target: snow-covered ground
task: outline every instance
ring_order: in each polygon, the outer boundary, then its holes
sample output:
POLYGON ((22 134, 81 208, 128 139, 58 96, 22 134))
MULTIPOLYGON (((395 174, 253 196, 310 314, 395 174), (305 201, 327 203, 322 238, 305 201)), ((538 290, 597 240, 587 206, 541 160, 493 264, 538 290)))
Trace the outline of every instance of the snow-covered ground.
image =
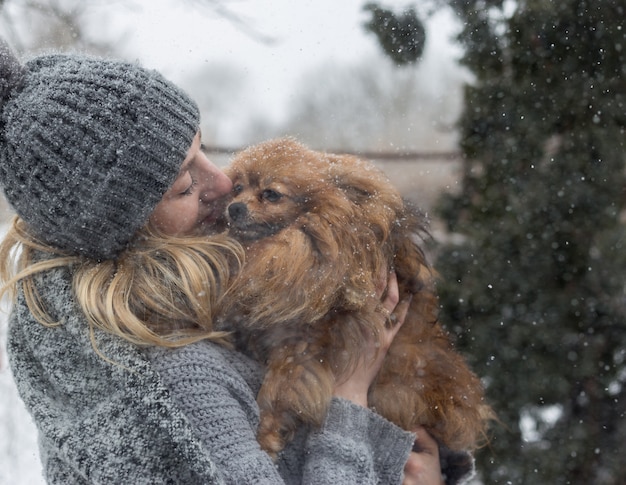
MULTIPOLYGON (((37 485, 44 484, 38 452, 37 437, 37 431, 32 420, 19 396, 8 365, 6 349, 6 337, 8 310, 9 306, 3 299, 0 303, 0 485, 37 485)), ((4 208, 0 210, 0 238, 3 238, 7 228, 6 220, 10 219, 4 208)))
POLYGON ((6 305, 2 305, 0 316, 0 485, 36 485, 45 483, 42 477, 41 466, 38 456, 36 429, 18 394, 9 369, 6 354, 6 305))

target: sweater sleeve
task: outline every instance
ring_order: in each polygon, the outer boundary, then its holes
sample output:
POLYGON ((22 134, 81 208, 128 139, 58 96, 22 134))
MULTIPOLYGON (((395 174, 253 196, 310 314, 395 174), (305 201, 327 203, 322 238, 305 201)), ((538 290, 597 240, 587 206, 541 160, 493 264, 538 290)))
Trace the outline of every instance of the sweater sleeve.
POLYGON ((281 456, 279 468, 259 446, 255 438, 260 416, 256 398, 262 379, 262 368, 241 354, 207 342, 201 342, 178 349, 149 349, 149 358, 196 430, 225 481, 234 484, 270 484, 295 483, 323 485, 362 484, 392 484, 401 482, 403 468, 414 440, 414 435, 403 431, 369 410, 343 400, 333 399, 323 429, 310 432, 304 439, 290 445, 281 456))
MULTIPOLYGON (((177 349, 151 348, 148 356, 173 395, 174 399, 192 424, 210 455, 216 464, 225 482, 229 484, 248 484, 270 485, 283 483, 277 468, 271 459, 260 447, 254 437, 259 415, 255 400, 255 396, 241 372, 241 363, 229 357, 228 351, 208 342, 200 342, 177 349)), ((249 366, 246 377, 253 380, 254 370, 249 366)))
POLYGON ((332 484, 398 484, 402 482, 403 470, 416 435, 403 430, 369 410, 343 399, 333 398, 326 421, 321 429, 310 433, 306 445, 307 451, 314 459, 305 462, 303 483, 332 484))

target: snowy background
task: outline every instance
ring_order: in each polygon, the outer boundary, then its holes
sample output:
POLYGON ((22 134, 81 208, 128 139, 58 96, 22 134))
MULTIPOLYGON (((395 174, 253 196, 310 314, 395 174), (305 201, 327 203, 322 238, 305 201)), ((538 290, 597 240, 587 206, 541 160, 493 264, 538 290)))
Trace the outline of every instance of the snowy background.
MULTIPOLYGON (((5 300, 0 305, 0 485, 36 485, 44 483, 41 474, 41 467, 38 456, 35 426, 32 421, 17 393, 8 365, 5 348, 7 308, 5 300)), ((5 226, 0 226, 0 234, 4 234, 5 226)))
POLYGON ((38 456, 35 427, 17 394, 9 371, 6 366, 6 359, 3 354, 2 367, 0 375, 0 485, 35 485, 45 483, 41 476, 41 468, 38 456))
MULTIPOLYGON (((30 55, 42 48, 70 46, 129 59, 157 69, 189 91, 202 108, 204 142, 214 147, 210 157, 219 165, 228 161, 220 153, 272 136, 294 133, 313 148, 369 152, 404 194, 426 210, 443 189, 470 189, 450 204, 433 232, 437 241, 451 242, 436 266, 451 282, 447 308, 458 314, 469 310, 470 325, 457 328, 475 354, 475 368, 489 386, 504 422, 486 452, 476 456, 490 483, 566 483, 615 485, 626 483, 623 455, 626 376, 625 287, 624 174, 613 171, 624 152, 624 53, 623 6, 614 0, 564 0, 560 2, 470 1, 456 3, 471 7, 463 21, 474 30, 467 43, 467 66, 483 80, 467 91, 471 108, 465 112, 473 163, 465 164, 467 184, 460 188, 456 124, 463 100, 463 83, 472 78, 456 64, 461 49, 449 40, 461 23, 446 10, 426 10, 439 0, 381 0, 394 10, 413 5, 427 23, 427 41, 423 59, 410 69, 396 67, 383 55, 375 38, 364 32, 363 0, 114 0, 4 0, 0 2, 0 35, 11 34, 20 51, 30 55), (459 233, 435 232, 449 222, 459 233), (384 159, 380 152, 403 156, 403 161, 384 159), (437 152, 439 159, 424 161, 423 152, 437 152), (504 9, 485 9, 485 4, 502 4, 504 9), (37 10, 44 2, 54 10, 37 10), (499 51, 506 55, 487 63, 499 51), (77 22, 67 30, 66 18, 77 22), (60 17, 53 8, 65 6, 60 17)), ((15 393, 0 341, 0 484, 41 484, 33 426, 15 393)))

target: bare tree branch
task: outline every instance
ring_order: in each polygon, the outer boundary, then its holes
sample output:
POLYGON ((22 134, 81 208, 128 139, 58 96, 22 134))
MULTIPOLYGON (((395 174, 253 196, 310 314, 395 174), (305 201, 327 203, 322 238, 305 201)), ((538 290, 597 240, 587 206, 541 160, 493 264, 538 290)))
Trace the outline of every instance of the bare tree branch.
POLYGON ((221 0, 186 0, 190 3, 196 4, 200 7, 207 7, 214 11, 218 15, 226 19, 241 32, 259 42, 270 45, 276 43, 277 39, 270 35, 265 34, 261 32, 227 6, 226 4, 232 2, 221 0))

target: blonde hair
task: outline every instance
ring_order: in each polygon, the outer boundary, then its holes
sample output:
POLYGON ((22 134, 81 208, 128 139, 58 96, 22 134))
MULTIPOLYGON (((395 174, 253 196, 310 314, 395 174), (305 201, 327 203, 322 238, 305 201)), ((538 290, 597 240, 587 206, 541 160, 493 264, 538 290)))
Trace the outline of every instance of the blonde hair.
POLYGON ((220 297, 227 289, 231 276, 243 262, 244 250, 238 243, 224 235, 187 237, 166 236, 148 226, 140 230, 129 247, 117 259, 98 262, 79 256, 67 255, 33 237, 24 221, 15 216, 11 227, 0 246, 0 297, 9 294, 14 300, 21 285, 27 305, 33 316, 42 324, 48 326, 60 325, 49 314, 35 284, 34 277, 38 274, 55 268, 68 267, 73 277, 72 286, 74 295, 90 326, 92 341, 95 347, 94 329, 98 328, 119 336, 135 344, 175 347, 206 339, 228 344, 228 333, 213 330, 213 321, 220 297))

